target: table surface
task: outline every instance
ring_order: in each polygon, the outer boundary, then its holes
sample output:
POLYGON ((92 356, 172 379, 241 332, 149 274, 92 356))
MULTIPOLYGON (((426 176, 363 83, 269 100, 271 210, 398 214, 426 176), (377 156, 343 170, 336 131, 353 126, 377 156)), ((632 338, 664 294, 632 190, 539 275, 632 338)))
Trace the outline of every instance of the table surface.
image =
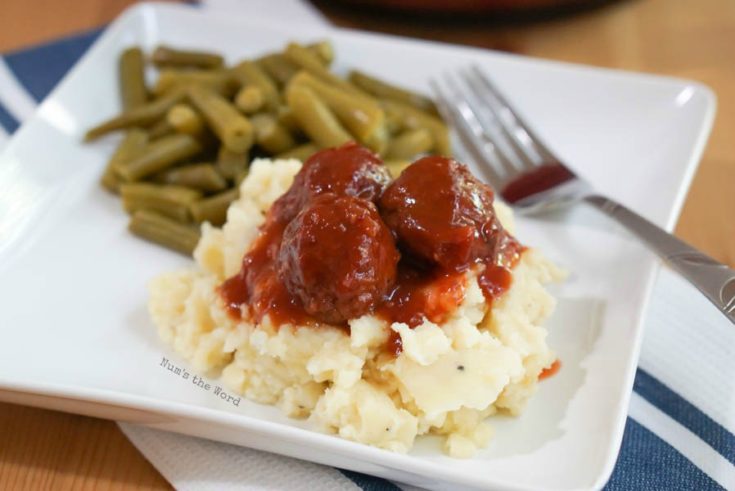
MULTIPOLYGON (((550 59, 662 74, 698 80, 710 86, 718 94, 718 111, 713 132, 688 197, 676 230, 677 235, 730 266, 735 265, 735 222, 727 210, 735 210, 735 194, 731 191, 735 178, 735 5, 731 0, 628 0, 569 17, 549 19, 528 24, 501 24, 480 20, 446 23, 396 17, 358 15, 320 1, 316 5, 336 24, 354 28, 392 33, 503 50, 550 59)), ((0 404, 0 489, 163 489, 171 487, 125 437, 114 422, 9 404, 0 404)), ((109 23, 132 0, 76 0, 73 4, 51 0, 3 0, 0 4, 0 19, 6 19, 0 32, 0 53, 109 23)))

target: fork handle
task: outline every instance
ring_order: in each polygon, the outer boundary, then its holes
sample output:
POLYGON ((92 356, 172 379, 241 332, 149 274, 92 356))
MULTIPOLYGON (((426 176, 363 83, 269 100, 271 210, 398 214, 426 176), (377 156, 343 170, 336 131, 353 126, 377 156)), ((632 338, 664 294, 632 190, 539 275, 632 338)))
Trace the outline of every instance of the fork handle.
POLYGON ((620 204, 603 196, 591 195, 583 199, 624 226, 645 243, 665 262, 683 276, 703 293, 731 322, 735 324, 735 270, 715 260, 681 240, 668 233, 656 225, 620 204))

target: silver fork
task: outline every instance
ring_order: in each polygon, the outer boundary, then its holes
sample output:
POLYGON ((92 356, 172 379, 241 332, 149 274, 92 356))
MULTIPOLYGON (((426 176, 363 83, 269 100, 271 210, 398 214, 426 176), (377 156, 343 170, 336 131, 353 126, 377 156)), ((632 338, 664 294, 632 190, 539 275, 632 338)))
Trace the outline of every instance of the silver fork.
POLYGON ((735 323, 735 271, 720 263, 670 234, 626 207, 596 192, 589 183, 578 176, 566 165, 542 142, 491 81, 478 67, 473 66, 454 77, 448 75, 441 80, 433 80, 431 84, 442 116, 452 123, 465 149, 487 175, 489 181, 506 202, 525 211, 536 211, 576 202, 586 202, 619 222, 643 242, 663 260, 700 290, 731 322, 735 323))

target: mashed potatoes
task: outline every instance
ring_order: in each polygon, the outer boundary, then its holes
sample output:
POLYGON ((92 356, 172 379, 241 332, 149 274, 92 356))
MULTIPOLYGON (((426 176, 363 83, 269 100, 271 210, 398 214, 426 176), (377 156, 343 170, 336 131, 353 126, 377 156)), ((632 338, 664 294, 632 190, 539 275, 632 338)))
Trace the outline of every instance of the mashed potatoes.
MULTIPOLYGON (((542 285, 560 278, 563 273, 533 250, 526 250, 514 270, 512 287, 489 308, 476 279, 476 273, 468 273, 468 288, 459 307, 442 326, 426 321, 413 329, 402 323, 388 323, 369 314, 349 321, 350 331, 335 327, 273 326, 267 316, 259 326, 245 318, 239 321, 229 316, 215 288, 225 279, 238 273, 244 253, 257 234, 269 207, 290 185, 301 164, 293 160, 256 160, 240 189, 240 198, 229 207, 226 224, 220 229, 204 224, 202 238, 194 253, 196 268, 161 275, 152 282, 149 310, 162 338, 198 370, 220 378, 229 389, 257 402, 277 405, 290 417, 309 418, 317 427, 348 439, 399 452, 410 451, 416 436, 429 433, 447 436, 443 447, 450 456, 467 457, 488 443, 493 432, 485 419, 497 412, 518 414, 535 390, 539 373, 556 359, 546 343, 546 329, 541 325, 554 309, 555 302, 542 285), (400 335, 404 351, 397 358, 384 349, 391 329, 400 335)), ((512 230, 510 210, 500 204, 495 207, 502 224, 512 230)))

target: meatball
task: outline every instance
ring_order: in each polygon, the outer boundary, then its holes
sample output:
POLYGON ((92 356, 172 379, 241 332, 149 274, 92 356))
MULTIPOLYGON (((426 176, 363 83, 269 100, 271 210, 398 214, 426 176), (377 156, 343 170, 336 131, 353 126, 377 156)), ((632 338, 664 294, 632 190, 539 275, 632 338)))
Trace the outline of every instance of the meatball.
POLYGON ((329 193, 313 199, 308 206, 296 216, 285 229, 278 256, 277 270, 279 277, 291 295, 300 299, 306 312, 319 320, 327 323, 338 324, 371 312, 389 291, 395 281, 397 264, 400 257, 391 234, 381 219, 374 204, 366 200, 350 196, 339 196, 329 193))
POLYGON ((401 249, 425 263, 436 265, 448 270, 463 271, 475 260, 487 258, 495 254, 503 230, 494 214, 492 190, 473 176, 465 166, 449 158, 432 156, 423 158, 411 165, 386 189, 379 202, 383 218, 394 234, 401 249))
POLYGON ((378 156, 369 150, 355 143, 348 143, 340 147, 323 150, 314 154, 305 162, 288 191, 274 203, 271 213, 274 219, 282 223, 289 223, 313 197, 325 193, 333 193, 339 196, 353 196, 376 202, 390 181, 391 176, 378 156))

